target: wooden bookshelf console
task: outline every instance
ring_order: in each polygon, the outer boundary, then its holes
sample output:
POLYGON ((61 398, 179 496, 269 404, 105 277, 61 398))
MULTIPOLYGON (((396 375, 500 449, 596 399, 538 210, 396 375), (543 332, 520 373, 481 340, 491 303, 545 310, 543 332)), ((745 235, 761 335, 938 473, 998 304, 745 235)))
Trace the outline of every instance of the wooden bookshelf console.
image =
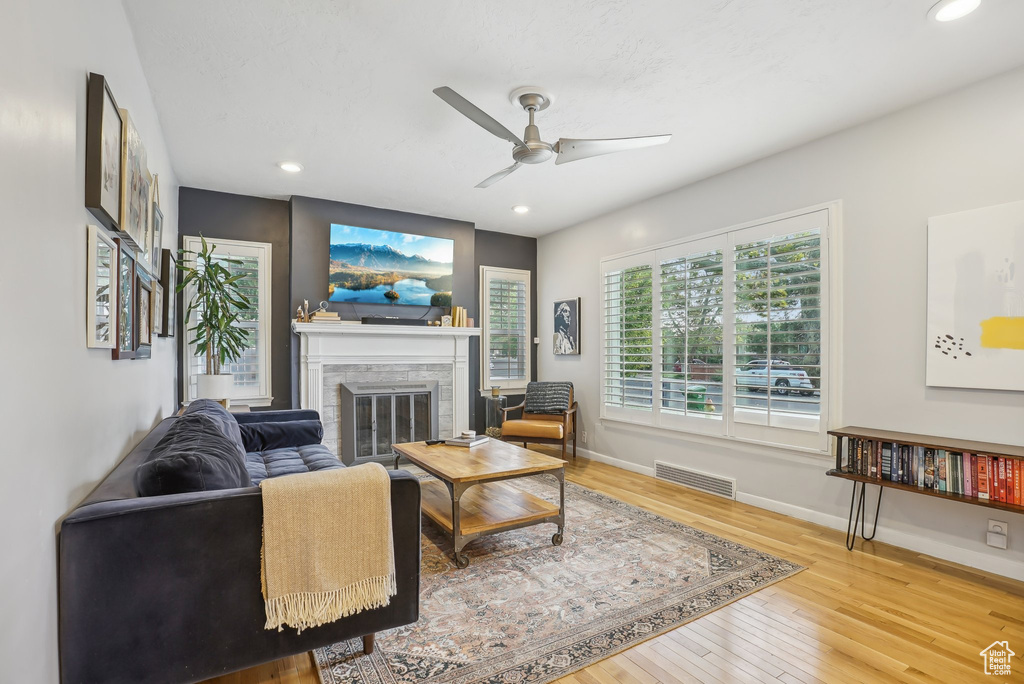
POLYGON ((885 479, 879 474, 875 476, 850 472, 843 469, 843 456, 848 453, 843 441, 851 439, 868 440, 875 443, 903 445, 908 447, 941 450, 953 453, 965 453, 1021 461, 1024 469, 1024 447, 969 440, 951 439, 902 432, 855 427, 846 427, 836 430, 830 430, 828 434, 835 437, 835 467, 827 472, 828 476, 849 480, 853 485, 846 543, 848 549, 852 550, 855 543, 859 522, 862 538, 869 540, 874 538, 877 528, 882 492, 886 487, 934 497, 1024 514, 1024 505, 926 487, 924 483, 912 484, 885 479), (874 521, 870 535, 866 533, 867 504, 865 490, 869 484, 879 487, 874 521))

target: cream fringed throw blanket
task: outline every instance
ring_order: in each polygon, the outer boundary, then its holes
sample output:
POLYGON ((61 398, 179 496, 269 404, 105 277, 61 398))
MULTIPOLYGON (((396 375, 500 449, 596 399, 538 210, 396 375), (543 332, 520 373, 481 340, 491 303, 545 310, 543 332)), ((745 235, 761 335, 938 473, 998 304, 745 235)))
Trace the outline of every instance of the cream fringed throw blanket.
POLYGON ((360 466, 272 478, 261 481, 263 508, 262 584, 267 620, 265 628, 283 630, 284 624, 294 627, 300 632, 364 610, 385 606, 396 593, 390 498, 390 477, 380 464, 365 464, 360 466))

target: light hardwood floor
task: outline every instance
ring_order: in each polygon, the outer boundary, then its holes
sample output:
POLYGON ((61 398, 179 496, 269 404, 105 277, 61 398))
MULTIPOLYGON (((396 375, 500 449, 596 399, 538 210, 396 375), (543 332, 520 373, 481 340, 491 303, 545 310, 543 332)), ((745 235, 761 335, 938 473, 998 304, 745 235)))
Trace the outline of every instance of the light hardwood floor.
MULTIPOLYGON (((567 479, 667 517, 787 558, 808 569, 694 621, 559 680, 562 684, 588 684, 680 682, 923 682, 1024 681, 1024 584, 877 542, 859 542, 853 553, 845 550, 843 533, 580 458, 567 466, 567 479), (1013 660, 1013 676, 1007 680, 983 675, 980 650, 997 640, 1007 640, 1017 655, 1013 660)), ((210 681, 219 684, 319 684, 310 653, 303 654, 210 681)), ((949 503, 951 516, 963 504, 949 503)))

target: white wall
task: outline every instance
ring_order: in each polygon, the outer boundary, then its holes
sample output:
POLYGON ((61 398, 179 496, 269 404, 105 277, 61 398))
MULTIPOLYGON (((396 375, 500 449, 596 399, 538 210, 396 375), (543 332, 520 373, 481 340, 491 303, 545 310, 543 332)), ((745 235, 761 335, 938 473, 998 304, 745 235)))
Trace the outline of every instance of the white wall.
MULTIPOLYGON (((576 384, 589 450, 647 473, 655 458, 737 478, 740 499, 845 530, 851 484, 824 476, 831 459, 784 452, 695 442, 677 433, 659 432, 599 420, 599 258, 836 199, 843 200, 842 385, 842 412, 832 426, 855 425, 1024 445, 1024 393, 926 388, 925 383, 926 225, 929 216, 1024 199, 1024 68, 543 237, 539 241, 540 379, 570 379, 576 384), (577 295, 583 298, 582 356, 554 357, 549 349, 553 323, 547 308, 555 298, 577 295)), ((1024 516, 887 489, 878 539, 1024 580, 1024 516), (987 518, 1009 521, 1010 549, 1002 552, 984 545, 987 518)))
POLYGON ((56 533, 59 521, 155 423, 173 410, 175 376, 174 338, 156 338, 151 360, 113 362, 109 350, 89 350, 85 344, 86 224, 97 223, 84 207, 85 112, 87 75, 90 70, 106 75, 119 105, 129 110, 148 151, 150 172, 159 174, 164 215, 163 246, 177 245, 177 184, 123 8, 118 1, 25 0, 5 3, 0 14, 0 206, 4 212, 0 242, 0 347, 2 360, 0 402, 0 652, 3 682, 58 682, 56 551, 56 533))

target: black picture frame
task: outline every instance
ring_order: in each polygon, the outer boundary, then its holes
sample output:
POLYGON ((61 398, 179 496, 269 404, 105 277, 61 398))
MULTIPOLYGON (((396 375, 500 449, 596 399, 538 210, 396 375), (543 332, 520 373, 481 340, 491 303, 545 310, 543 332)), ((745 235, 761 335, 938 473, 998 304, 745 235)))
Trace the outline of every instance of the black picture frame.
POLYGON ((177 264, 173 251, 165 248, 162 251, 160 281, 163 291, 164 298, 162 312, 162 331, 158 336, 165 337, 174 337, 176 322, 176 313, 178 273, 177 264))
POLYGON ((134 318, 136 346, 135 359, 146 359, 151 358, 153 327, 151 303, 152 287, 152 277, 139 261, 136 261, 135 276, 135 314, 134 318))
POLYGON ((558 355, 577 355, 581 354, 580 325, 581 297, 554 301, 553 309, 553 354, 558 355))
POLYGON ((136 261, 134 251, 123 238, 118 237, 113 239, 117 246, 117 284, 115 346, 112 350, 112 358, 116 360, 135 359, 137 344, 135 306, 136 261))
POLYGON ((104 76, 91 72, 88 79, 86 109, 86 134, 85 205, 101 224, 113 233, 120 230, 119 219, 123 200, 122 191, 122 175, 124 171, 122 164, 123 122, 116 101, 104 76), (116 140, 109 140, 116 127, 116 140), (111 205, 111 192, 117 197, 111 205), (116 179, 111 176, 116 168, 116 179))

